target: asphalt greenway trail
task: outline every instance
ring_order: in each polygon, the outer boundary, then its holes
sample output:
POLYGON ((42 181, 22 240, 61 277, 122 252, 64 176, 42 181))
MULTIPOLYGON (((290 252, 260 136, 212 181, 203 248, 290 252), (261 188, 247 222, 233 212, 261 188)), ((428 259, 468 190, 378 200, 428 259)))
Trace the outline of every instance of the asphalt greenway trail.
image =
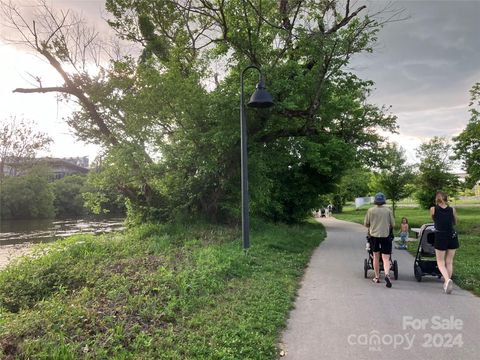
POLYGON ((480 298, 455 286, 451 295, 444 294, 441 280, 431 277, 424 277, 420 283, 415 280, 413 273, 413 257, 405 251, 394 249, 393 258, 398 261, 399 278, 390 290, 385 287, 385 282, 376 285, 370 280, 374 271, 369 270, 369 279, 364 278, 365 239, 366 229, 361 225, 329 218, 319 220, 327 229, 327 237, 315 251, 303 279, 294 308, 290 313, 287 328, 283 334, 281 347, 285 355, 282 359, 293 360, 390 359, 433 359, 437 360, 480 359, 480 298))

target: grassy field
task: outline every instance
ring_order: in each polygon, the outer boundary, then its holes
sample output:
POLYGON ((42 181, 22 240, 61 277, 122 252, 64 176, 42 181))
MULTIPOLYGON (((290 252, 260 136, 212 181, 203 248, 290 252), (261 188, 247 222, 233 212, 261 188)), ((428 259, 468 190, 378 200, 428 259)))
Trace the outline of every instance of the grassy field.
POLYGON ((177 225, 163 226, 150 224, 135 228, 121 234, 98 237, 82 235, 36 250, 45 253, 33 260, 25 260, 0 272, 0 358, 7 359, 277 359, 279 334, 284 326, 303 272, 313 250, 325 237, 324 229, 316 222, 296 226, 274 225, 255 221, 252 225, 252 246, 249 256, 243 256, 240 244, 240 233, 236 229, 202 224, 183 226, 177 225))
MULTIPOLYGON (((460 243, 460 247, 457 252, 454 262, 454 270, 455 282, 463 288, 471 291, 480 297, 480 207, 462 207, 457 209, 457 212, 459 220, 456 229, 459 234, 460 243)), ((396 221, 395 234, 399 234, 399 226, 401 218, 406 216, 409 221, 410 227, 419 227, 423 224, 433 222, 429 215, 429 211, 417 208, 403 208, 401 207, 396 209, 396 221)), ((360 223, 362 224, 368 207, 357 210, 351 207, 345 207, 343 214, 336 214, 335 217, 339 219, 360 223)), ((410 243, 409 250, 413 253, 416 251, 417 243, 410 243)), ((410 236, 415 238, 415 234, 411 231, 410 236)), ((413 258, 412 260, 412 272, 413 270, 413 258)))
MULTIPOLYGON (((465 197, 467 198, 457 199, 456 198, 450 199, 450 202, 452 206, 459 205, 469 205, 480 206, 480 197, 465 197)), ((398 202, 399 205, 414 205, 418 206, 417 200, 412 198, 407 198, 398 202)))

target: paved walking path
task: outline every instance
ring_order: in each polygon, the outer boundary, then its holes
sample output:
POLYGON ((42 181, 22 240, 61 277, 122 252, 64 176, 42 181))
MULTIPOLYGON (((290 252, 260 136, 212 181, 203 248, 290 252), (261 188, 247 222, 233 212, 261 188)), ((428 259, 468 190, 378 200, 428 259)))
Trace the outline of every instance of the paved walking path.
POLYGON ((291 360, 354 359, 430 359, 441 360, 480 359, 480 298, 455 286, 452 295, 443 294, 442 281, 432 277, 424 277, 420 284, 413 277, 413 257, 405 251, 394 250, 393 256, 399 263, 399 279, 393 282, 392 289, 387 289, 384 282, 375 285, 370 279, 364 278, 365 239, 366 229, 360 225, 331 218, 318 219, 326 227, 327 237, 315 251, 306 272, 282 340, 282 347, 286 353, 285 359, 291 360))

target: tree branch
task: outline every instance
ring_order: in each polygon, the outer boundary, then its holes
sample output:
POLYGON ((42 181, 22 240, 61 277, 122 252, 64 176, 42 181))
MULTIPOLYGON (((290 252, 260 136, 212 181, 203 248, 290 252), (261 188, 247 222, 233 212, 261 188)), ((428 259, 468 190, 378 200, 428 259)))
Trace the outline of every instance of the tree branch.
MULTIPOLYGON (((366 5, 363 5, 349 15, 344 17, 339 23, 337 23, 331 28, 325 32, 326 35, 334 33, 347 24, 364 9, 366 8, 366 5)), ((349 3, 347 3, 347 7, 346 14, 350 13, 349 12, 349 3)))
POLYGON ((56 92, 67 93, 73 95, 74 95, 74 92, 70 89, 66 87, 41 87, 37 88, 17 88, 12 91, 14 93, 43 93, 56 92))

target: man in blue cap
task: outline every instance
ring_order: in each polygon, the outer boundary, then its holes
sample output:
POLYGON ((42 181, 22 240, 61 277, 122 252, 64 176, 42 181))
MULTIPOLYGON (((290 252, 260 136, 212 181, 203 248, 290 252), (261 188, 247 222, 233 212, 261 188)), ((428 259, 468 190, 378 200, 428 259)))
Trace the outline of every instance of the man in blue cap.
POLYGON ((375 206, 368 209, 365 219, 364 224, 368 229, 369 236, 371 237, 371 244, 374 257, 373 263, 375 276, 372 281, 379 284, 380 280, 380 272, 379 265, 380 253, 382 257, 384 268, 386 286, 390 289, 392 285, 389 277, 390 267, 390 257, 392 250, 392 237, 390 237, 390 233, 394 226, 395 222, 392 211, 388 208, 384 206, 386 201, 384 193, 379 192, 375 195, 374 202, 375 206))

